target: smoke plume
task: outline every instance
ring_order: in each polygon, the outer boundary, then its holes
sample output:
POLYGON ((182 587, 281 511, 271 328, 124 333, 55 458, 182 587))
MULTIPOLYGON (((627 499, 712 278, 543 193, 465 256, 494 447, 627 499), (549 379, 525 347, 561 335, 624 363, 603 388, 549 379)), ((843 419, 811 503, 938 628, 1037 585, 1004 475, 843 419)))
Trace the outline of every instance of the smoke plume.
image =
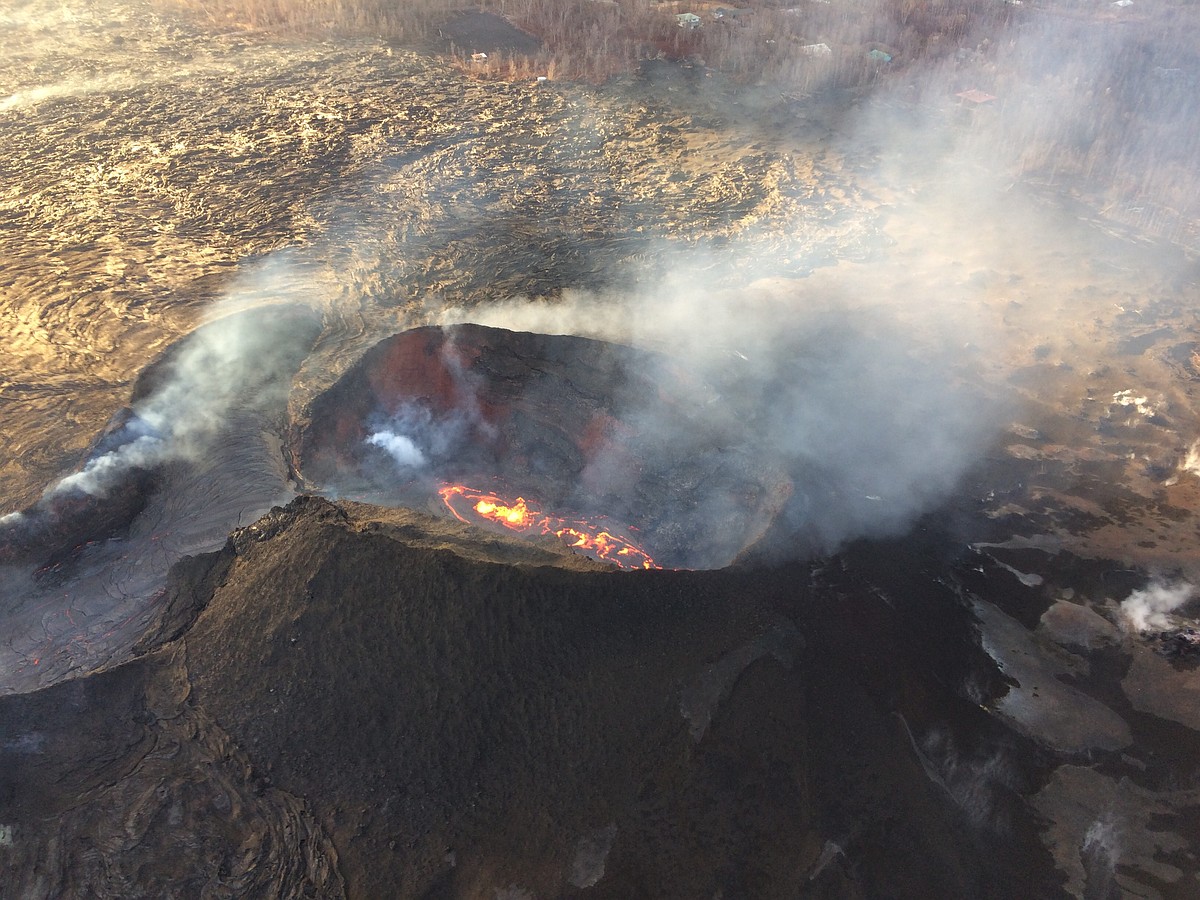
MULTIPOLYGON (((904 73, 884 78, 840 119, 828 143, 869 173, 863 181, 893 190, 885 225, 907 242, 899 249, 883 249, 863 266, 843 260, 833 267, 814 250, 787 248, 789 268, 755 248, 753 223, 722 244, 666 245, 653 249, 658 274, 610 272, 610 289, 446 310, 440 320, 607 339, 658 349, 713 390, 713 431, 728 429, 732 417, 743 440, 784 463, 796 487, 783 514, 795 547, 827 551, 854 537, 896 533, 953 493, 995 432, 1010 422, 1010 388, 975 377, 987 364, 1011 360, 1010 332, 998 327, 1004 306, 1044 301, 1028 285, 1029 252, 1041 236, 1068 256, 1094 257, 1098 235, 1058 227, 1058 210, 1034 202, 1017 184, 1052 182, 1062 164, 1113 172, 1134 158, 1120 151, 1123 142, 1140 147, 1143 136, 1119 127, 1132 88, 1114 83, 1112 59, 1138 67, 1131 80, 1153 78, 1123 30, 1096 23, 1066 26, 1053 17, 1013 12, 961 35, 960 52, 895 61, 904 73), (1081 103, 1078 85, 1108 84, 1113 90, 1081 103), (993 100, 978 105, 955 96, 973 87, 993 100)), ((644 433, 644 443, 677 446, 682 436, 664 431, 653 397, 639 410, 620 411, 644 433)), ((794 222, 795 234, 816 234, 806 212, 794 222)), ((1149 416, 1152 407, 1131 395, 1115 398, 1149 416)))
POLYGON ((1130 596, 1120 604, 1121 623, 1126 631, 1136 633, 1167 630, 1171 624, 1168 615, 1183 606, 1195 594, 1195 586, 1182 580, 1173 584, 1157 581, 1143 589, 1132 592, 1130 596))
POLYGON ((459 453, 471 430, 487 429, 487 424, 478 411, 469 377, 451 355, 443 355, 444 359, 454 362, 450 369, 456 373, 458 383, 463 387, 464 405, 449 414, 434 414, 427 406, 411 403, 402 404, 392 415, 376 415, 368 424, 369 434, 364 440, 367 445, 378 449, 388 456, 389 464, 402 470, 414 470, 435 467, 452 459, 459 453))
MULTIPOLYGON (((573 294, 556 303, 521 301, 470 311, 448 310, 443 321, 465 320, 517 330, 575 334, 643 345, 661 352, 664 365, 688 372, 709 396, 699 407, 703 422, 688 421, 687 435, 726 434, 728 455, 748 450, 784 465, 795 486, 783 516, 792 541, 784 553, 827 551, 856 536, 895 533, 953 489, 993 428, 997 406, 969 387, 956 368, 960 360, 938 328, 915 329, 884 307, 854 304, 796 281, 765 280, 740 291, 713 291, 681 268, 651 290, 623 295, 573 294)), ((688 436, 669 427, 664 397, 646 396, 638 408, 615 410, 636 428, 640 448, 664 447, 679 455, 688 436)), ((593 460, 592 468, 604 468, 604 460, 593 460)))
POLYGON ((133 401, 126 422, 102 440, 80 471, 67 476, 47 490, 46 497, 74 491, 102 497, 132 468, 149 469, 172 462, 201 460, 238 410, 261 411, 279 403, 290 388, 290 378, 316 335, 315 317, 302 315, 298 306, 277 304, 275 296, 292 298, 292 292, 279 287, 289 267, 285 256, 248 269, 211 311, 207 321, 175 347, 160 363, 148 370, 142 395, 133 401))
POLYGON ((366 441, 369 445, 381 448, 392 457, 396 464, 402 468, 418 468, 426 465, 427 460, 424 454, 411 438, 389 431, 379 431, 369 436, 366 441))
POLYGON ((1192 443, 1187 451, 1183 460, 1180 464, 1180 469, 1184 472, 1200 477, 1200 440, 1192 443))
MULTIPOLYGON (((853 174, 831 194, 863 184, 884 185, 894 199, 883 198, 881 215, 923 224, 923 253, 892 261, 887 276, 866 274, 840 254, 840 214, 860 212, 856 198, 818 210, 827 186, 815 185, 791 231, 825 241, 822 250, 778 241, 786 266, 756 243, 755 216, 721 210, 692 242, 686 228, 660 230, 637 255, 657 272, 611 269, 587 282, 612 286, 592 293, 569 290, 551 301, 524 299, 437 311, 435 300, 418 301, 402 257, 421 249, 388 237, 396 231, 395 209, 387 199, 399 193, 349 188, 343 200, 326 198, 326 235, 308 249, 326 262, 354 258, 356 266, 329 265, 339 272, 384 273, 369 302, 360 284, 340 285, 366 308, 380 297, 414 299, 411 323, 469 321, 517 329, 574 334, 659 348, 677 366, 695 373, 713 395, 707 414, 716 432, 737 434, 742 447, 755 447, 785 465, 795 487, 783 517, 807 546, 828 549, 856 536, 903 530, 915 517, 952 493, 995 429, 1004 427, 1004 406, 970 377, 973 362, 998 350, 992 326, 963 282, 926 280, 923 273, 961 266, 963 275, 1020 275, 1020 259, 1039 216, 1010 186, 1021 177, 1068 169, 1099 173, 1106 184, 1150 184, 1128 170, 1155 153, 1174 165, 1178 142, 1160 139, 1193 116, 1174 114, 1158 122, 1147 108, 1193 103, 1192 94, 1162 67, 1166 60, 1142 60, 1139 43, 1126 35, 1141 25, 1113 29, 1080 16, 1078 24, 1010 4, 950 27, 947 8, 923 25, 891 4, 868 3, 864 12, 814 4, 787 14, 810 33, 811 43, 797 46, 795 57, 762 74, 779 79, 762 94, 817 97, 824 91, 854 85, 854 102, 831 118, 821 154, 844 155, 853 174), (883 27, 895 52, 867 58, 863 38, 883 27), (973 87, 996 100, 976 108, 955 95, 973 87), (824 63, 798 51, 820 40, 834 49, 824 63), (905 29, 935 26, 939 40, 919 40, 905 29), (1155 128, 1127 128, 1131 108, 1155 128), (814 272, 807 280, 776 278, 781 272, 814 272)), ((130 424, 80 471, 52 489, 104 493, 128 468, 198 457, 216 437, 240 384, 259 383, 246 361, 271 357, 272 340, 217 323, 199 332, 174 362, 172 377, 134 405, 130 424)), ((406 413, 370 423, 365 442, 382 464, 408 469, 431 467, 453 450, 456 422, 421 422, 406 413)), ((644 440, 686 452, 685 439, 662 424, 660 397, 619 413, 638 426, 644 440)), ((461 222, 444 221, 445 233, 500 226, 513 210, 483 199, 461 222)), ((697 91, 694 103, 732 114, 714 92, 697 91)), ((760 53, 783 54, 793 42, 753 40, 760 53)), ((650 234, 655 218, 614 218, 650 234)), ((772 196, 760 209, 767 215, 795 198, 772 196)), ((544 268, 555 270, 549 284, 571 277, 546 258, 544 268)), ((596 134, 577 133, 578 147, 595 146, 596 134)), ((397 168, 416 150, 398 146, 397 168)), ((440 233, 437 222, 404 233, 440 233)), ((485 183, 486 170, 466 176, 485 183)))

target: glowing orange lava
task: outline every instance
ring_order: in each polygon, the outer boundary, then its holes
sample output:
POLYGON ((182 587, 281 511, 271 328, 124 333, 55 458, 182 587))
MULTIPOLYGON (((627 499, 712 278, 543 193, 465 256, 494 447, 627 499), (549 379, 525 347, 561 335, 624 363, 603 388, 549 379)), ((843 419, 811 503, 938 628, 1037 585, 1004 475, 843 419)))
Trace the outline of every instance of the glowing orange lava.
POLYGON ((595 558, 613 562, 624 568, 660 568, 649 555, 627 539, 615 535, 605 527, 590 521, 559 518, 531 508, 522 496, 510 502, 495 495, 476 491, 462 484, 444 484, 439 490, 439 495, 452 514, 461 521, 473 524, 459 509, 471 512, 481 520, 497 523, 514 531, 556 536, 568 546, 595 558))

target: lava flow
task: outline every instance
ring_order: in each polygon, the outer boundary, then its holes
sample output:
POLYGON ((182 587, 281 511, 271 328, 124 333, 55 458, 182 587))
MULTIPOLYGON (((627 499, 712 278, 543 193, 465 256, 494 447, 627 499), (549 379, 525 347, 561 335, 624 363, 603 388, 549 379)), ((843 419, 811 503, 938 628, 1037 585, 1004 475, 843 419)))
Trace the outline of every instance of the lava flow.
POLYGON ((511 530, 524 533, 532 531, 537 534, 554 535, 573 549, 577 549, 592 557, 615 563, 623 568, 642 569, 660 568, 647 553, 626 539, 617 536, 596 523, 580 519, 566 519, 552 516, 529 507, 526 500, 520 496, 511 503, 496 495, 475 491, 461 484, 444 484, 439 490, 439 495, 452 514, 461 521, 471 524, 470 520, 459 511, 459 507, 468 507, 481 520, 498 523, 511 530))

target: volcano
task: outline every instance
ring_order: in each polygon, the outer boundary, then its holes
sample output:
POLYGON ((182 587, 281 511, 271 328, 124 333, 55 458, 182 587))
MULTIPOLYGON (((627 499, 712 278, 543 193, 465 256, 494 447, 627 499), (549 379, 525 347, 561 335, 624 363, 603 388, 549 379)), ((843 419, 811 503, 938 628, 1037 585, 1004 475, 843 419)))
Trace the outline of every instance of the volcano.
POLYGON ((648 350, 574 336, 533 334, 468 324, 412 329, 380 342, 312 404, 308 421, 295 428, 292 462, 310 489, 386 504, 417 506, 475 522, 557 537, 594 555, 634 567, 719 568, 732 562, 767 532, 793 491, 788 473, 758 450, 739 427, 734 407, 714 416, 713 407, 724 401, 718 392, 678 362, 648 350))
POLYGON ((977 771, 978 734, 1005 745, 1013 778, 1037 760, 976 704, 954 694, 956 683, 987 674, 988 661, 973 643, 971 618, 922 570, 930 547, 911 541, 848 555, 840 572, 797 564, 776 571, 648 572, 627 575, 567 551, 481 531, 450 518, 303 496, 232 535, 225 547, 173 570, 172 591, 189 601, 184 633, 123 667, 37 692, 0 698, 0 810, 21 829, 3 864, 17 896, 118 896, 133 882, 185 897, 218 880, 235 896, 316 897, 864 897, 1011 897, 1014 884, 1036 897, 1050 865, 1011 786, 977 771), (981 816, 1003 818, 1004 841, 988 842, 970 823, 981 816), (911 579, 907 597, 869 591, 881 573, 888 591, 911 579))
POLYGON ((1194 257, 1155 240, 1197 242, 1194 197, 1196 18, 1181 4, 920 4, 806 4, 788 11, 763 2, 690 33, 655 3, 505 4, 506 20, 431 4, 123 3, 23 0, 0 13, 14 51, 0 56, 0 259, 0 868, 0 896, 19 898, 269 898, 1019 900, 1200 897, 1200 673, 1194 649, 1200 579, 1200 273, 1194 257), (1004 99, 967 117, 953 95, 974 84, 1004 99), (511 59, 520 25, 546 41, 536 59, 511 59), (605 60, 678 51, 621 76, 605 60), (797 52, 820 31, 834 48, 834 61, 797 52), (892 64, 866 59, 867 42, 888 39, 892 64))

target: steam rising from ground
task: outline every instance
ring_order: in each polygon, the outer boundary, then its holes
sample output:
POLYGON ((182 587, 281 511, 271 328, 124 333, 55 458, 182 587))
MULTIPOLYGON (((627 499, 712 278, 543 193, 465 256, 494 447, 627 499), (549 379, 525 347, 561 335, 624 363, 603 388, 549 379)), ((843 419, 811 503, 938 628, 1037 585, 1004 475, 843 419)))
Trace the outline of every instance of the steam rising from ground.
POLYGON ((284 255, 246 272, 209 316, 209 322, 188 336, 152 378, 150 390, 132 404, 131 416, 116 432, 105 437, 80 471, 69 475, 47 490, 47 497, 74 491, 103 497, 132 468, 148 469, 177 461, 201 462, 227 423, 234 406, 262 410, 286 397, 291 373, 314 336, 286 314, 287 308, 272 306, 274 296, 291 296, 291 292, 279 289, 288 268, 284 255), (259 314, 243 314, 258 305, 259 314))
POLYGON ((372 427, 372 432, 365 440, 368 445, 379 448, 387 454, 394 465, 402 469, 421 469, 444 461, 454 454, 472 420, 469 410, 459 411, 448 417, 435 417, 426 407, 406 403, 393 415, 378 419, 372 427))
MULTIPOLYGON (((1099 34, 1113 57, 1129 57, 1126 32, 1097 22, 1076 28, 1039 13, 1013 25, 999 49, 978 34, 964 36, 962 53, 908 65, 903 75, 886 78, 838 123, 832 146, 873 167, 874 182, 897 191, 891 214, 921 221, 917 229, 932 240, 911 257, 906 288, 889 295, 881 279, 869 280, 845 263, 801 281, 761 278, 780 271, 774 260, 741 254, 737 237, 720 249, 659 252, 659 280, 596 293, 568 292, 557 302, 519 299, 503 304, 448 310, 440 320, 616 340, 659 348, 717 391, 707 409, 717 429, 735 417, 746 441, 785 463, 797 487, 784 514, 791 532, 804 546, 827 551, 854 537, 896 533, 953 492, 988 440, 1009 418, 1000 392, 979 387, 969 374, 974 362, 1007 353, 971 288, 923 280, 923 269, 942 279, 952 266, 990 276, 1006 272, 1020 282, 1030 234, 1052 234, 1067 254, 1097 255, 1074 233, 1049 228, 1058 210, 1045 211, 1014 187, 1024 173, 1040 175, 1069 149, 1099 168, 1114 145, 1141 143, 1079 99, 1078 85, 1111 83, 1110 59, 1072 40, 1077 34, 1099 34), (1001 95, 999 102, 973 110, 953 99, 956 92, 974 87, 1001 95), (729 289, 696 273, 735 269, 748 286, 729 289)), ((680 436, 662 432, 653 397, 642 411, 620 411, 655 440, 672 445, 680 436)), ((1135 407, 1149 416, 1148 401, 1135 407)))
MULTIPOLYGON (((784 461, 797 486, 786 513, 791 529, 824 550, 855 536, 896 531, 951 492, 1004 415, 962 377, 967 345, 988 352, 969 302, 935 288, 897 301, 855 296, 834 278, 815 283, 753 280, 778 269, 769 258, 741 257, 754 224, 731 220, 728 243, 722 250, 659 250, 660 281, 591 294, 569 291, 553 303, 524 300, 439 314, 433 307, 412 312, 412 325, 440 315, 443 322, 471 321, 523 330, 577 334, 657 347, 715 391, 707 410, 715 430, 742 431, 740 440, 784 461), (746 287, 720 289, 694 272, 735 269, 746 287)), ((997 187, 1021 171, 1036 171, 1041 161, 1024 157, 1031 146, 1059 146, 1042 138, 1063 130, 1084 156, 1097 146, 1146 140, 1096 121, 1076 86, 1108 83, 1111 60, 1130 53, 1121 29, 1103 29, 1105 53, 1086 42, 1065 41, 1061 19, 1038 13, 1009 27, 985 19, 989 35, 963 29, 960 52, 924 61, 898 59, 890 69, 879 65, 878 88, 839 120, 835 147, 875 161, 880 182, 923 191, 916 208, 936 220, 969 204, 977 220, 1002 220, 1016 230, 1037 214, 997 187), (952 99, 956 90, 975 86, 1001 96, 992 111, 964 109, 952 99)), ((232 318, 198 332, 172 364, 172 375, 134 406, 132 419, 84 467, 51 490, 101 494, 130 468, 204 456, 241 384, 276 384, 258 365, 271 359, 276 337, 260 333, 245 334, 232 318)), ((372 422, 367 444, 390 466, 431 467, 453 444, 454 423, 421 421, 411 412, 394 421, 372 422)), ((403 250, 381 238, 388 226, 371 221, 363 226, 351 202, 328 223, 327 244, 318 241, 304 252, 334 258, 339 240, 398 254, 403 250)), ((677 444, 682 438, 663 429, 653 397, 641 409, 620 411, 652 443, 677 444)), ((1020 247, 973 245, 970 233, 961 241, 980 266, 1018 256, 1020 247)), ((325 305, 328 299, 296 296, 296 285, 287 286, 287 298, 325 305)), ((958 248, 931 246, 931 256, 957 257, 958 248)), ((860 53, 859 42, 845 41, 836 53, 860 53)), ((607 272, 608 283, 619 284, 629 272, 607 272)), ((17 105, 23 92, 1 102, 17 105)))
POLYGON ((1183 471, 1200 477, 1200 441, 1196 441, 1190 446, 1180 466, 1183 471))
MULTIPOLYGON (((574 294, 557 303, 517 302, 469 312, 449 310, 444 318, 520 330, 565 333, 648 345, 664 353, 668 365, 693 374, 700 390, 713 392, 698 405, 706 426, 690 433, 731 434, 730 453, 742 445, 783 464, 796 485, 784 514, 788 531, 807 551, 829 551, 852 537, 895 533, 952 490, 994 427, 996 407, 968 388, 955 373, 956 357, 939 337, 918 339, 912 330, 884 309, 813 293, 801 282, 763 281, 740 291, 713 291, 686 274, 675 274, 649 292, 623 296, 574 294)), ((684 436, 666 429, 661 397, 646 397, 640 408, 616 411, 637 428, 639 445, 669 447, 677 453, 684 436)))
POLYGON ((454 374, 464 398, 462 407, 449 414, 434 415, 426 406, 410 403, 402 404, 392 415, 378 416, 369 425, 370 433, 365 440, 366 445, 382 450, 394 466, 407 471, 431 468, 452 459, 462 444, 468 432, 473 429, 488 433, 490 427, 481 414, 475 399, 476 386, 456 355, 443 348, 442 360, 454 374))
POLYGON ((1183 581, 1172 584, 1159 581, 1151 584, 1143 589, 1135 591, 1124 601, 1120 604, 1120 609, 1123 627, 1128 631, 1139 633, 1150 631, 1162 631, 1172 627, 1168 615, 1183 606, 1195 594, 1195 587, 1191 584, 1183 581))
MULTIPOLYGON (((82 470, 67 476, 51 489, 50 494, 80 491, 95 496, 103 496, 121 477, 124 473, 133 468, 151 468, 176 455, 180 448, 157 436, 149 434, 142 434, 112 450, 88 460, 82 470)), ((146 426, 144 420, 137 420, 127 428, 127 433, 137 431, 146 426)))
POLYGON ((368 444, 382 449, 392 457, 398 466, 415 468, 425 466, 427 462, 424 454, 411 438, 388 431, 381 431, 370 435, 366 440, 368 444))

